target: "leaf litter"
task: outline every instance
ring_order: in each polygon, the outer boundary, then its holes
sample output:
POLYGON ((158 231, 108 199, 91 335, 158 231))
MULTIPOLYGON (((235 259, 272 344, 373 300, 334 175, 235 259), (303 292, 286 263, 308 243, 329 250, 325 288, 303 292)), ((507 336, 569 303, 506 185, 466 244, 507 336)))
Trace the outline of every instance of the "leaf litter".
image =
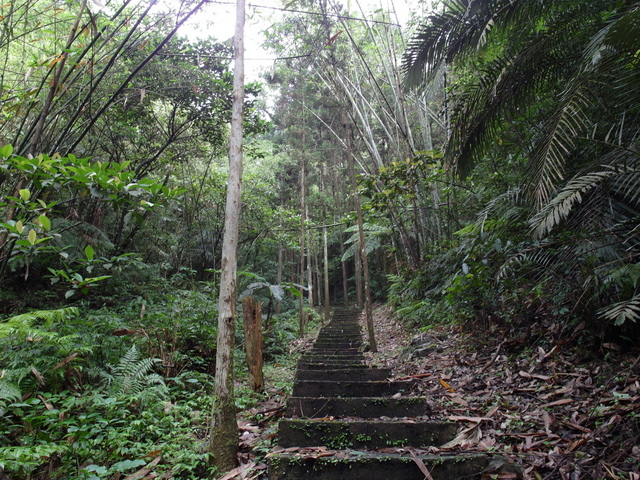
MULTIPOLYGON (((620 347, 611 343, 594 348, 584 330, 578 326, 568 339, 561 336, 561 329, 557 324, 533 325, 531 338, 538 338, 533 344, 519 343, 497 328, 484 336, 456 325, 437 326, 428 331, 429 348, 412 355, 421 345, 409 349, 413 336, 396 321, 388 308, 378 308, 374 316, 379 353, 366 353, 368 364, 392 368, 395 379, 412 379, 411 395, 428 397, 429 418, 441 420, 445 419, 459 423, 459 433, 451 442, 430 451, 472 451, 498 453, 523 469, 525 479, 546 480, 628 479, 640 480, 640 369, 638 352, 624 353, 620 347)), ((503 472, 497 478, 522 478, 522 474, 503 472)))

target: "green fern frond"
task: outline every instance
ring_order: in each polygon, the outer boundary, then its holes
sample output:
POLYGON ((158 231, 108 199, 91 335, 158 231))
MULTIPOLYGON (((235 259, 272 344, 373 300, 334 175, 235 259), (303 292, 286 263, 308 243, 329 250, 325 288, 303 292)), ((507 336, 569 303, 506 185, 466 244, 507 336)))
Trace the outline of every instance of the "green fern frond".
MULTIPOLYGON (((373 234, 380 235, 386 235, 391 233, 390 227, 381 225, 369 223, 363 223, 363 231, 373 234)), ((354 225, 344 230, 345 233, 358 233, 359 229, 358 225, 354 225)))
MULTIPOLYGON (((489 201, 483 210, 478 214, 474 227, 480 234, 484 233, 485 225, 490 215, 498 210, 500 206, 504 204, 511 205, 519 203, 521 199, 521 189, 517 188, 509 189, 506 193, 501 194, 489 201)), ((511 208, 507 212, 510 218, 516 216, 520 213, 519 210, 511 208)))
POLYGON ((52 244, 58 248, 65 251, 71 259, 84 258, 83 246, 88 243, 94 247, 98 251, 110 251, 114 246, 106 233, 94 225, 86 222, 81 222, 69 220, 62 218, 57 218, 52 221, 52 228, 62 233, 53 237, 52 244))
POLYGON ((629 285, 633 288, 637 288, 640 282, 640 263, 635 263, 633 264, 626 264, 613 270, 608 271, 604 277, 605 283, 618 285, 621 286, 629 285))
POLYGON ((166 388, 165 382, 161 376, 153 372, 153 368, 160 360, 153 358, 141 358, 138 350, 134 344, 124 355, 121 359, 118 365, 111 367, 111 372, 103 372, 101 375, 109 387, 111 394, 116 395, 135 395, 144 392, 151 387, 160 395, 164 395, 166 388))
POLYGON ((65 321, 73 316, 78 315, 79 311, 77 307, 66 307, 61 309, 51 310, 39 310, 14 316, 0 322, 0 338, 4 338, 10 335, 13 335, 19 332, 25 332, 32 327, 33 324, 40 320, 44 320, 44 326, 48 327, 56 321, 61 322, 65 321))
POLYGON ((12 402, 21 398, 21 391, 17 384, 10 382, 3 377, 6 375, 6 370, 2 370, 4 371, 0 371, 0 406, 8 402, 12 402))

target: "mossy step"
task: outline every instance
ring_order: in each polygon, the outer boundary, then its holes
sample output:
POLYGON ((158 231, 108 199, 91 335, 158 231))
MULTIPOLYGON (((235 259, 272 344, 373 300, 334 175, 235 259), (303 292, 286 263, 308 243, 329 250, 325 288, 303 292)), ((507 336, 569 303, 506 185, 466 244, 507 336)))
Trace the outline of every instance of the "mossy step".
POLYGON ((361 352, 350 353, 342 354, 344 353, 337 352, 321 353, 309 352, 301 355, 300 360, 309 361, 319 361, 321 362, 326 360, 331 361, 360 361, 364 360, 364 356, 361 352))
POLYGON ((346 347, 349 348, 359 347, 363 344, 363 340, 359 337, 339 336, 341 337, 319 339, 314 342, 313 347, 320 348, 325 348, 334 349, 341 348, 341 346, 346 344, 346 347))
POLYGON ((361 420, 355 421, 336 421, 289 419, 279 420, 277 444, 283 447, 300 447, 325 446, 331 449, 337 449, 403 447, 417 447, 440 446, 450 441, 455 437, 457 430, 457 424, 452 422, 418 421, 361 420))
POLYGON ((347 348, 358 348, 362 345, 363 341, 361 338, 349 338, 343 336, 333 339, 322 339, 318 340, 314 343, 312 348, 326 348, 330 349, 347 348))
POLYGON ((368 381, 385 380, 391 376, 391 370, 387 368, 357 368, 353 369, 345 368, 340 369, 333 369, 329 370, 323 369, 299 369, 296 373, 296 379, 301 380, 334 380, 336 381, 345 380, 368 381))
POLYGON ((366 369, 371 368, 363 363, 346 362, 342 363, 338 362, 323 362, 325 363, 313 362, 299 361, 297 369, 308 370, 331 370, 342 369, 340 370, 349 369, 366 369))
POLYGON ((360 331, 341 331, 337 330, 335 331, 321 332, 318 334, 317 341, 338 340, 348 339, 349 340, 357 339, 361 339, 362 335, 360 331))
POLYGON ((404 381, 400 381, 392 382, 384 380, 380 381, 355 381, 349 380, 345 381, 323 380, 296 380, 293 386, 292 395, 302 397, 379 397, 390 396, 400 392, 407 392, 410 387, 410 382, 404 381))
POLYGON ((333 347, 319 347, 313 346, 307 353, 314 354, 329 354, 352 355, 361 354, 359 348, 355 347, 341 347, 337 348, 333 347))
POLYGON ((345 397, 341 398, 333 397, 324 398, 291 396, 286 401, 286 417, 315 418, 327 417, 331 416, 340 417, 376 418, 383 417, 419 417, 427 414, 429 410, 426 398, 422 397, 403 397, 399 398, 377 397, 345 397))
MULTIPOLYGON (((373 451, 349 451, 344 457, 335 455, 325 456, 316 456, 312 454, 272 453, 269 458, 269 480, 275 480, 390 480, 421 480, 425 478, 416 462, 409 454, 383 454, 373 451)), ((431 476, 437 480, 480 479, 492 458, 483 454, 458 454, 449 456, 421 455, 417 456, 430 472, 431 476)))

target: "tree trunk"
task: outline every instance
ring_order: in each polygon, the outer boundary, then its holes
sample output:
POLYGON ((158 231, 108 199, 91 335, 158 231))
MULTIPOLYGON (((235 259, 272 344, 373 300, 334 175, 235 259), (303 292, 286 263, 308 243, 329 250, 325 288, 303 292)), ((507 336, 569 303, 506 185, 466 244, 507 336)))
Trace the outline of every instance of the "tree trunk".
POLYGON ((361 250, 359 246, 355 249, 354 256, 355 277, 356 293, 356 304, 359 309, 364 309, 364 302, 362 280, 362 263, 360 258, 361 256, 361 250))
POLYGON ((377 352, 377 344, 373 325, 372 310, 372 305, 368 264, 364 235, 363 222, 363 217, 360 199, 358 195, 354 163, 353 148, 351 133, 351 129, 346 120, 346 115, 343 116, 346 134, 348 164, 349 174, 354 194, 354 201, 356 209, 358 223, 359 241, 359 249, 355 250, 360 252, 364 276, 365 307, 366 315, 366 322, 370 347, 372 352, 377 352))
POLYGON ((262 322, 262 303, 256 303, 252 297, 248 296, 243 300, 243 313, 246 354, 249 376, 249 386, 255 392, 262 392, 264 389, 263 366, 263 345, 262 322))
POLYGON ((323 229, 323 247, 324 279, 324 321, 328 323, 330 319, 330 312, 329 299, 330 295, 329 288, 329 279, 328 256, 328 241, 327 228, 326 225, 323 229))
MULTIPOLYGON (((306 217, 306 207, 305 203, 306 199, 306 161, 303 154, 301 169, 301 212, 300 235, 300 273, 299 284, 303 287, 305 276, 305 245, 306 229, 305 225, 306 217)), ((305 337, 306 317, 304 313, 304 292, 301 288, 299 300, 299 329, 298 334, 300 338, 305 337)), ((304 135, 303 137, 303 149, 304 147, 304 135)))
MULTIPOLYGON (((283 247, 280 242, 278 246, 277 263, 277 274, 276 281, 277 285, 282 285, 283 255, 283 247)), ((276 301, 276 315, 281 315, 281 302, 278 298, 276 301)))
POLYGON ((209 451, 213 454, 212 463, 222 471, 228 471, 237 465, 238 431, 233 383, 233 358, 235 333, 237 254, 239 221, 241 209, 243 118, 244 88, 244 39, 245 5, 244 0, 237 0, 234 46, 234 88, 231 127, 229 143, 229 176, 226 202, 224 236, 222 249, 216 365, 209 447, 209 451))
MULTIPOLYGON (((343 283, 343 302, 346 307, 348 307, 350 303, 349 302, 349 294, 348 277, 347 264, 345 261, 341 260, 341 267, 343 283)), ((341 258, 344 256, 344 248, 343 233, 344 232, 340 231, 339 239, 340 243, 340 248, 341 258)))

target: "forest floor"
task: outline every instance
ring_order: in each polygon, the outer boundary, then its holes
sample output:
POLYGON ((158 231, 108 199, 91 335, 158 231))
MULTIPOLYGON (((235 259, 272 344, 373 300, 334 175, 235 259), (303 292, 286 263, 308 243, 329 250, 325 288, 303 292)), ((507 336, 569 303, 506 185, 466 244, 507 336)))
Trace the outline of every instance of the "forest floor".
MULTIPOLYGON (((438 448, 431 447, 428 452, 484 452, 502 455, 522 467, 523 473, 503 473, 495 478, 554 479, 568 480, 605 479, 640 480, 640 358, 637 353, 623 353, 618 345, 606 342, 599 349, 587 348, 588 339, 580 325, 571 332, 562 332, 557 324, 532 325, 526 337, 514 340, 504 330, 486 328, 479 332, 453 325, 437 326, 417 336, 396 321, 388 308, 377 308, 374 317, 379 352, 365 354, 371 365, 392 367, 395 379, 411 379, 413 387, 407 396, 427 396, 431 412, 424 418, 453 421, 459 424, 459 433, 455 440, 438 448)), ((243 414, 240 420, 241 436, 241 467, 222 478, 266 478, 263 458, 275 434, 276 419, 281 412, 285 397, 279 389, 272 389, 268 399, 243 414)), ((309 348, 312 338, 293 346, 297 350, 309 348)))

